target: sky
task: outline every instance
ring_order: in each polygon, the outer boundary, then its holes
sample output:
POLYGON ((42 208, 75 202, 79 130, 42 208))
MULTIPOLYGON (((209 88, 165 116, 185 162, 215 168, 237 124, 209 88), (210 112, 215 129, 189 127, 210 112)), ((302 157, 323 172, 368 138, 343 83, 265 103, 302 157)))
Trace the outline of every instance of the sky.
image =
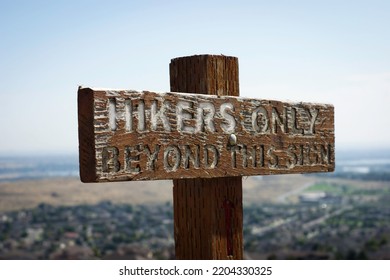
POLYGON ((77 86, 130 89, 169 92, 169 63, 172 58, 198 54, 221 54, 238 57, 240 76, 240 96, 263 99, 332 103, 335 107, 336 154, 338 148, 390 148, 390 1, 369 0, 365 1, 268 1, 211 1, 147 1, 90 1, 86 0, 40 1, 0 0, 0 155, 37 153, 62 154, 78 152, 77 103, 77 86))

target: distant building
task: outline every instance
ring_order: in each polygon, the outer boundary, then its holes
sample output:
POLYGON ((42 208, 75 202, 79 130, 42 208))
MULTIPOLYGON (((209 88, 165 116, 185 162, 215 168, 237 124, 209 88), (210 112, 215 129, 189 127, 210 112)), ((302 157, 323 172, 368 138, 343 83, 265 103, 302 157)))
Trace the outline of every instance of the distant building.
POLYGON ((324 192, 308 192, 306 193, 302 193, 299 197, 300 203, 311 204, 332 205, 338 205, 343 203, 343 197, 334 195, 328 194, 324 192))
POLYGON ((307 192, 299 195, 299 199, 301 203, 317 203, 322 202, 323 199, 327 197, 327 194, 324 192, 307 192))

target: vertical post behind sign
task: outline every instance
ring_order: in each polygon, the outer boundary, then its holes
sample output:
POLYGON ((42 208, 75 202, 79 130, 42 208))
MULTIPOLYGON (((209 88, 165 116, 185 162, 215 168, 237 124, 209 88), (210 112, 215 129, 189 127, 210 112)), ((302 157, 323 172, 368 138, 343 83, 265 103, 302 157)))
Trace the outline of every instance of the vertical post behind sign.
MULTIPOLYGON (((243 232, 242 225, 243 221, 242 196, 242 177, 223 177, 208 179, 204 178, 188 179, 177 179, 173 181, 174 225, 176 259, 243 259, 243 232)), ((177 92, 198 93, 206 94, 239 96, 238 58, 234 57, 207 55, 197 55, 188 57, 183 57, 172 59, 170 65, 170 83, 171 91, 177 92)))

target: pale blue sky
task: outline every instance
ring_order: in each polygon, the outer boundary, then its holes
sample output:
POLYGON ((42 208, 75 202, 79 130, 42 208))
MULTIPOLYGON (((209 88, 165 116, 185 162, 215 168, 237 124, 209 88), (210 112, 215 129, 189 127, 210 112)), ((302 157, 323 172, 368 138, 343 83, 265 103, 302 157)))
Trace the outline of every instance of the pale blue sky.
POLYGON ((30 1, 0 0, 0 96, 1 100, 0 119, 0 154, 41 152, 56 153, 76 153, 78 148, 77 129, 77 86, 163 91, 169 91, 169 61, 175 57, 205 53, 230 55, 239 57, 241 97, 334 103, 336 110, 336 147, 390 147, 390 11, 390 1, 244 1, 85 1, 30 1))

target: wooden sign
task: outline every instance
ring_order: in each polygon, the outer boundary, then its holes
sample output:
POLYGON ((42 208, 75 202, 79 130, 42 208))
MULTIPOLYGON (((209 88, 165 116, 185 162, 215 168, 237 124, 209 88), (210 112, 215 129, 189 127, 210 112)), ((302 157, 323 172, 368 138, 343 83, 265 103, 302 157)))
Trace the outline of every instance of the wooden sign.
POLYGON ((224 96, 178 93, 139 92, 130 90, 104 90, 84 88, 78 90, 80 168, 81 180, 87 182, 192 178, 200 178, 318 172, 334 171, 334 110, 333 105, 304 103, 290 103, 277 101, 224 96))

